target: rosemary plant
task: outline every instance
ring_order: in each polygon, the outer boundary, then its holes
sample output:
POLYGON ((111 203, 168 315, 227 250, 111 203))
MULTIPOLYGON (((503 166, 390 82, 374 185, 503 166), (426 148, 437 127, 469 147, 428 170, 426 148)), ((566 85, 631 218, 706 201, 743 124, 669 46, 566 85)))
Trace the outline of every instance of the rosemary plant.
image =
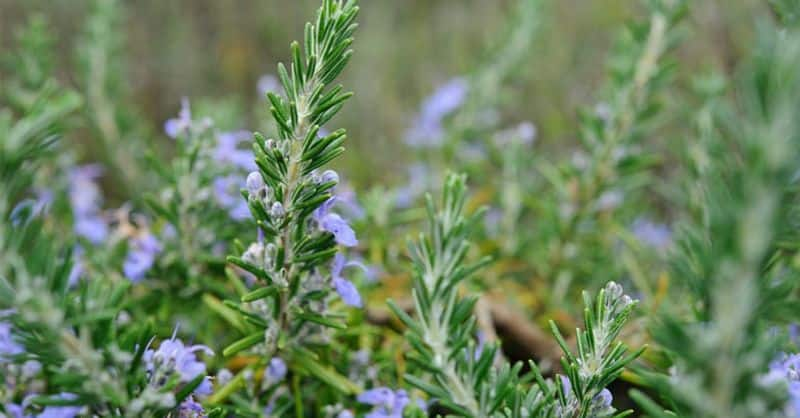
POLYGON ((85 24, 86 28, 77 47, 81 77, 81 89, 86 99, 86 118, 90 123, 94 136, 92 143, 100 151, 97 156, 110 168, 106 174, 113 176, 113 181, 128 188, 132 187, 141 193, 149 176, 144 174, 142 146, 144 137, 140 127, 141 123, 137 115, 128 104, 130 93, 124 82, 127 77, 125 58, 123 52, 126 40, 123 33, 116 29, 124 22, 125 14, 124 5, 118 1, 99 0, 91 2, 89 15, 85 24))
POLYGON ((424 375, 405 375, 408 382, 427 393, 451 414, 470 417, 601 417, 622 416, 611 405, 611 394, 605 387, 619 376, 623 368, 640 354, 642 350, 629 354, 625 345, 615 341, 635 304, 622 290, 621 286, 612 282, 600 291, 595 302, 585 293, 585 331, 577 330, 578 355, 573 354, 555 324, 551 322, 554 333, 565 354, 562 363, 564 373, 555 383, 544 379, 533 361, 529 363, 533 370, 524 376, 520 374, 522 363, 512 365, 498 356, 498 344, 490 342, 484 343, 476 339, 476 320, 472 313, 477 297, 459 297, 460 284, 489 260, 484 259, 472 265, 465 262, 469 248, 469 231, 480 217, 481 211, 466 217, 463 212, 466 201, 466 181, 464 175, 449 175, 444 185, 441 206, 438 212, 431 198, 427 197, 429 230, 411 248, 413 259, 413 294, 415 319, 389 301, 392 310, 408 328, 406 337, 413 350, 409 357, 424 375))
POLYGON ((229 303, 249 326, 249 334, 223 350, 227 357, 252 347, 261 355, 261 364, 271 360, 287 361, 290 370, 296 373, 309 374, 346 393, 352 393, 360 389, 322 362, 308 347, 325 343, 329 329, 345 328, 344 318, 331 308, 331 292, 334 288, 346 305, 361 307, 362 301, 355 286, 345 278, 343 270, 353 264, 346 261, 338 247, 354 247, 358 242, 353 231, 343 218, 332 211, 339 177, 334 171, 321 169, 344 151, 345 131, 341 128, 323 136, 320 129, 336 114, 351 95, 339 86, 329 87, 349 60, 358 7, 354 1, 324 0, 315 22, 306 25, 303 45, 292 43, 292 62, 288 69, 281 63, 278 68, 283 93, 269 92, 270 111, 277 125, 277 139, 268 139, 256 132, 254 147, 258 169, 247 176, 245 196, 258 227, 258 238, 239 256, 228 256, 229 262, 250 274, 255 280, 252 289, 241 297, 241 303, 229 303))
POLYGON ((579 132, 582 148, 575 153, 570 161, 562 166, 555 165, 544 158, 537 159, 536 168, 552 189, 555 200, 536 204, 543 209, 538 214, 538 232, 549 239, 544 245, 540 241, 532 242, 536 276, 547 278, 553 286, 552 303, 558 303, 569 291, 573 284, 592 287, 590 283, 575 280, 590 278, 601 282, 615 279, 621 272, 612 254, 613 242, 619 234, 614 232, 638 214, 625 213, 624 200, 636 199, 645 185, 652 181, 652 168, 654 160, 643 141, 653 132, 652 123, 662 107, 659 100, 672 71, 667 54, 676 46, 679 34, 679 24, 688 9, 687 1, 648 1, 649 20, 633 23, 624 31, 608 64, 610 73, 604 101, 592 110, 581 112, 579 132), (580 255, 585 251, 594 254, 580 255))
MULTIPOLYGON (((405 138, 413 150, 410 185, 390 192, 376 186, 364 200, 331 167, 343 153, 348 134, 331 123, 352 95, 336 82, 350 61, 359 7, 355 0, 325 0, 275 77, 260 78, 258 108, 232 96, 205 98, 195 92, 160 129, 150 129, 133 90, 141 71, 130 71, 139 32, 121 29, 142 19, 138 3, 91 0, 80 36, 60 36, 46 13, 68 7, 54 2, 13 33, 17 47, 0 59, 0 418, 75 417, 417 418, 440 416, 479 418, 617 418, 626 417, 797 418, 800 414, 800 210, 800 121, 800 1, 768 0, 748 58, 732 72, 739 51, 729 51, 724 67, 668 84, 677 70, 670 57, 695 57, 694 45, 674 55, 684 27, 703 21, 704 8, 723 2, 647 0, 642 20, 624 28, 610 57, 602 103, 577 115, 578 150, 567 159, 553 158, 551 146, 563 148, 563 127, 543 115, 539 134, 526 93, 531 60, 546 45, 543 28, 563 14, 553 1, 515 0, 509 8, 481 5, 497 15, 508 12, 504 31, 472 72, 448 81, 424 102, 405 138), (395 237, 410 232, 416 237, 404 252, 395 237), (388 310, 374 302, 390 297, 388 310), (73 61, 58 51, 78 52, 73 61), (420 234, 414 220, 427 220, 420 234), (672 226, 651 221, 670 218, 672 226)), ((394 101, 382 85, 369 120, 360 115, 340 123, 362 129, 394 101)), ((371 2, 367 20, 378 23, 384 2, 371 2)), ((395 10, 413 12, 420 2, 399 2, 395 10)), ((224 73, 241 61, 225 57, 224 73)), ((386 137, 402 136, 389 121, 386 137)), ((183 34, 185 21, 168 25, 183 34)))
POLYGON ((678 252, 674 255, 673 272, 687 293, 691 315, 686 315, 684 306, 671 306, 655 319, 652 332, 655 339, 664 349, 672 366, 669 376, 645 371, 641 373, 663 401, 662 406, 640 392, 633 394, 650 416, 765 417, 795 416, 798 410, 787 401, 786 384, 793 385, 789 363, 785 367, 788 374, 780 375, 782 358, 777 354, 780 341, 770 329, 771 324, 790 323, 798 320, 797 310, 789 307, 797 303, 798 274, 792 252, 786 253, 786 245, 796 241, 793 223, 796 182, 798 126, 793 113, 797 110, 800 84, 796 71, 800 54, 800 38, 794 29, 764 26, 738 91, 738 106, 732 113, 719 111, 714 114, 713 129, 705 131, 707 149, 725 150, 724 156, 707 165, 696 180, 703 193, 703 209, 683 230, 678 252))

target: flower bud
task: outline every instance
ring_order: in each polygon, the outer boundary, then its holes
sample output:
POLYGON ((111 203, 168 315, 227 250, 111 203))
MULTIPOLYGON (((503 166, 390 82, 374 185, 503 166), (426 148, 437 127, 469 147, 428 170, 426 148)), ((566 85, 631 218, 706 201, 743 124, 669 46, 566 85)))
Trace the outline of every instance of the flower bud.
POLYGON ((606 286, 606 292, 608 296, 611 300, 615 300, 620 298, 622 296, 623 292, 622 286, 611 280, 606 286))
POLYGON ((255 195, 264 188, 265 185, 260 173, 256 171, 252 171, 254 172, 249 173, 246 180, 246 184, 247 190, 251 193, 249 194, 255 195))
POLYGON ((284 217, 285 215, 285 211, 282 204, 279 202, 274 202, 271 207, 270 210, 270 214, 273 218, 280 219, 284 217))
POLYGON ((321 183, 324 183, 333 182, 337 184, 339 183, 339 177, 335 170, 327 170, 322 173, 321 178, 321 183))

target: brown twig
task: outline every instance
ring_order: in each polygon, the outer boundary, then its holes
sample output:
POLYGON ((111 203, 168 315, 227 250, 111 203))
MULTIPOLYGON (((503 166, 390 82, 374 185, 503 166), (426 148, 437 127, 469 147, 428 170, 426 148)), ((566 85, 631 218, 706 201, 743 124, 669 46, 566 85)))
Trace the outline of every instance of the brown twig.
MULTIPOLYGON (((533 358, 544 373, 549 373, 557 370, 560 363, 561 352, 559 347, 552 338, 522 312, 501 301, 488 298, 482 298, 484 317, 491 317, 491 330, 502 343, 503 352, 511 361, 526 361, 533 358)), ((366 312, 366 320, 370 323, 381 326, 390 326, 399 330, 402 326, 387 308, 368 308, 366 312)), ((395 302, 398 307, 409 313, 413 312, 413 301, 409 299, 404 299, 395 302)), ((485 331, 485 323, 481 328, 485 331)))

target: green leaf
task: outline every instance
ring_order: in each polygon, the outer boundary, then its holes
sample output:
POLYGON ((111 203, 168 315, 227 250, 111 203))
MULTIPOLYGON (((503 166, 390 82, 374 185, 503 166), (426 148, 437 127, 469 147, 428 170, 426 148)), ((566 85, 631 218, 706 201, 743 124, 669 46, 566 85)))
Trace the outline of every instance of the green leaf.
POLYGON ((223 356, 228 357, 239 352, 256 345, 264 341, 265 335, 263 331, 260 331, 255 333, 241 339, 233 343, 223 350, 223 356))
POLYGON ((307 353, 303 351, 294 350, 291 355, 291 361, 298 367, 314 377, 326 383, 333 388, 347 395, 351 395, 359 393, 363 390, 359 385, 351 381, 337 372, 331 366, 326 366, 320 363, 307 353))

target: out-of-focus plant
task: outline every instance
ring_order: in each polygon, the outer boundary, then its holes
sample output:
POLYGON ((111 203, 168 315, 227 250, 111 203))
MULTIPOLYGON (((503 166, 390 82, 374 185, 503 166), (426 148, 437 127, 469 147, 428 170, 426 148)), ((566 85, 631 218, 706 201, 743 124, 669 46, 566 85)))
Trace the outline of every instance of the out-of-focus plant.
POLYGON ((796 30, 765 25, 761 27, 751 61, 746 65, 736 91, 737 106, 733 109, 721 108, 711 114, 710 125, 699 131, 705 155, 715 154, 696 173, 697 192, 702 199, 701 207, 682 229, 677 251, 673 257, 672 276, 681 285, 683 304, 671 303, 653 321, 653 337, 664 350, 671 365, 669 375, 643 371, 642 377, 659 394, 651 398, 637 392, 635 397, 650 416, 767 417, 797 416, 798 411, 797 367, 790 356, 784 359, 777 355, 781 340, 771 327, 798 321, 797 300, 798 273, 792 250, 781 249, 796 240, 795 216, 798 146, 798 126, 796 120, 800 83, 796 69, 800 58, 800 39, 796 30), (793 399, 787 403, 787 384, 793 399))
MULTIPOLYGON (((471 175, 472 181, 480 187, 479 193, 487 195, 484 200, 493 201, 502 192, 519 189, 522 176, 515 177, 516 172, 512 167, 501 176, 481 175, 488 170, 504 170, 505 160, 509 158, 520 160, 525 158, 535 135, 535 126, 525 121, 517 127, 502 129, 509 122, 502 117, 506 108, 512 107, 516 97, 509 86, 526 70, 522 63, 536 51, 535 43, 542 29, 546 6, 542 0, 521 0, 514 4, 507 18, 506 30, 489 46, 474 69, 463 76, 453 77, 445 82, 423 101, 404 135, 404 141, 414 152, 414 162, 407 168, 405 184, 390 190, 379 186, 362 196, 365 212, 362 222, 357 222, 372 237, 368 259, 394 271, 399 268, 397 261, 402 248, 392 237, 398 229, 404 228, 425 214, 415 206, 426 191, 438 188, 448 167, 454 167, 471 175)), ((503 204, 507 206, 512 218, 516 216, 521 195, 517 194, 503 194, 503 204)))
POLYGON ((15 31, 18 48, 2 57, 5 69, 14 74, 5 78, 2 88, 3 98, 6 102, 9 109, 18 112, 26 112, 36 103, 41 88, 45 83, 52 82, 54 62, 53 50, 54 44, 53 34, 47 29, 48 22, 43 15, 33 15, 25 25, 15 31))
POLYGON ((118 28, 124 23, 124 5, 116 0, 98 0, 91 2, 89 15, 85 23, 85 29, 77 46, 81 89, 86 99, 85 114, 94 139, 91 144, 99 147, 99 154, 95 154, 109 169, 106 174, 111 175, 114 183, 139 192, 145 187, 144 181, 153 180, 147 176, 143 165, 144 137, 141 120, 130 105, 130 90, 127 86, 128 79, 127 68, 123 52, 126 45, 125 33, 118 28))
MULTIPOLYGON (((0 270, 0 375, 3 381, 0 402, 4 416, 15 417, 46 416, 71 417, 87 415, 118 416, 163 416, 179 410, 184 414, 202 413, 202 407, 194 401, 193 394, 207 394, 211 387, 203 365, 194 356, 195 347, 184 347, 174 336, 170 343, 162 343, 157 351, 151 350, 150 325, 145 322, 132 323, 124 310, 129 284, 96 276, 89 280, 82 278, 81 267, 73 250, 74 238, 60 238, 50 227, 53 199, 40 196, 26 198, 34 189, 37 171, 47 163, 52 164, 60 150, 58 140, 63 131, 63 122, 81 106, 81 97, 74 92, 60 87, 47 74, 40 77, 27 85, 26 99, 15 116, 7 107, 0 110, 0 270)), ((87 239, 104 238, 97 234, 106 226, 97 213, 82 212, 87 218, 75 220, 76 234, 85 234, 87 239)), ((84 181, 80 189, 71 190, 73 206, 85 209, 96 204, 96 196, 84 181)), ((35 20, 30 33, 45 33, 35 20)), ((24 65, 25 61, 16 60, 17 65, 24 65)))
POLYGON ((536 221, 536 239, 530 243, 532 261, 536 276, 551 284, 551 303, 556 304, 566 296, 574 283, 582 287, 616 278, 624 272, 615 248, 620 238, 619 230, 626 230, 640 214, 640 208, 633 204, 643 197, 643 186, 652 181, 653 175, 650 169, 656 160, 645 141, 654 133, 652 125, 662 107, 659 96, 670 76, 672 67, 665 55, 676 45, 678 24, 687 11, 687 3, 683 1, 647 1, 650 18, 645 22, 633 24, 622 33, 608 64, 610 75, 603 101, 592 110, 581 112, 579 137, 582 147, 564 164, 554 164, 546 158, 536 158, 535 167, 548 184, 546 198, 533 202, 536 221))
POLYGON ((438 404, 457 416, 476 417, 502 416, 515 417, 603 417, 620 416, 612 406, 612 395, 606 388, 640 352, 628 354, 625 345, 615 340, 635 304, 616 283, 611 282, 598 295, 595 302, 585 293, 585 331, 577 331, 578 353, 574 355, 553 322, 552 327, 565 356, 562 360, 564 375, 559 375, 555 382, 543 378, 534 362, 530 362, 533 371, 523 377, 520 373, 523 364, 511 365, 499 357, 498 344, 476 340, 476 319, 473 312, 477 297, 459 297, 460 284, 483 265, 486 259, 472 265, 466 262, 470 230, 480 217, 481 211, 466 218, 463 212, 466 201, 465 176, 452 175, 447 178, 440 207, 438 211, 429 195, 427 201, 429 229, 411 248, 414 264, 413 280, 414 319, 390 302, 393 310, 408 328, 407 339, 413 350, 409 357, 418 368, 419 375, 405 375, 408 382, 427 393, 438 404))

